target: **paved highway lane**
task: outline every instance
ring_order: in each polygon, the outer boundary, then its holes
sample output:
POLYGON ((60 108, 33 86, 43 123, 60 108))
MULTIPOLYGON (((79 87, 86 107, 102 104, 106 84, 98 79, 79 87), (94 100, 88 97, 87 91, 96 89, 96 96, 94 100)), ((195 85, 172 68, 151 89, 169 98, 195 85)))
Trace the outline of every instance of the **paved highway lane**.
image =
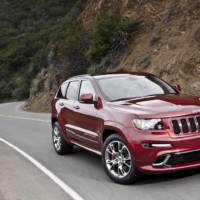
POLYGON ((0 200, 46 200, 44 199, 53 200, 57 199, 62 200, 71 200, 71 197, 66 196, 66 192, 65 194, 60 188, 55 186, 54 182, 53 182, 39 170, 10 147, 5 144, 0 143, 0 153, 1 151, 0 158, 0 200))
MULTIPOLYGON (((171 199, 176 200, 199 200, 200 192, 200 170, 195 170, 168 175, 154 176, 145 177, 142 181, 134 185, 126 186, 114 184, 105 174, 101 165, 101 161, 100 157, 84 150, 76 150, 73 154, 66 156, 59 156, 55 153, 51 143, 51 134, 50 115, 48 114, 30 113, 19 110, 22 104, 21 102, 19 103, 9 103, 0 105, 0 137, 7 140, 18 147, 31 156, 43 165, 61 179, 78 193, 84 200, 113 200, 111 199, 120 200, 128 200, 132 199, 137 200, 167 200, 171 199)), ((2 152, 0 152, 0 163, 1 161, 1 156, 2 152)))

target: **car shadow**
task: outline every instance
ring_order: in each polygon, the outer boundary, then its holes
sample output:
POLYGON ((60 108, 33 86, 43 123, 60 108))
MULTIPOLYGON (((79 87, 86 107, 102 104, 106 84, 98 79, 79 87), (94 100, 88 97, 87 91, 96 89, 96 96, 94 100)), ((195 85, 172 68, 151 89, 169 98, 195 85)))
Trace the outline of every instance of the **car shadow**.
POLYGON ((76 156, 80 158, 78 159, 85 160, 85 162, 92 162, 92 165, 98 165, 100 170, 101 166, 101 156, 98 155, 84 149, 77 146, 75 146, 73 150, 73 156, 76 156))
POLYGON ((198 176, 199 178, 200 174, 200 169, 187 169, 189 170, 185 170, 176 172, 162 174, 156 175, 144 175, 140 181, 135 184, 138 185, 142 185, 151 184, 155 184, 164 182, 168 182, 181 179, 185 179, 191 177, 198 176))
MULTIPOLYGON (((156 175, 143 175, 140 181, 137 182, 133 185, 140 185, 155 184, 173 181, 176 180, 183 179, 196 176, 200 177, 200 169, 198 168, 199 169, 194 169, 186 170, 175 172, 162 174, 156 175)), ((96 170, 102 171, 102 174, 104 174, 102 165, 101 164, 101 157, 81 148, 77 147, 75 147, 74 150, 74 155, 72 156, 77 156, 80 160, 88 164, 89 162, 90 164, 90 165, 95 167, 96 170)), ((108 180, 110 180, 111 179, 107 179, 104 181, 113 182, 108 180)))

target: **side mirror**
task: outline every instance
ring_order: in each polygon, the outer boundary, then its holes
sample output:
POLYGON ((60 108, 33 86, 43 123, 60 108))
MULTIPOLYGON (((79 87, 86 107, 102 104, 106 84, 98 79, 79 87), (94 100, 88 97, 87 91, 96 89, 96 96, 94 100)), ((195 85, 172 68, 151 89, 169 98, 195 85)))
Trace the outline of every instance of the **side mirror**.
POLYGON ((179 92, 183 91, 182 90, 181 86, 178 84, 177 84, 173 87, 179 92))
POLYGON ((82 94, 80 97, 80 102, 90 104, 95 103, 93 94, 92 93, 88 93, 86 94, 82 94))

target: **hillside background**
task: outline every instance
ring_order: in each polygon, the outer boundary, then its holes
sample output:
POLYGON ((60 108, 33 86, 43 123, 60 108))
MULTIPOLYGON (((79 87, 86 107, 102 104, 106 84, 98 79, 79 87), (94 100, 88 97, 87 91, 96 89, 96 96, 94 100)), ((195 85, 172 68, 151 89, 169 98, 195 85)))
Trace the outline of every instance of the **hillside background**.
POLYGON ((179 83, 182 87, 184 93, 196 95, 200 95, 200 0, 87 0, 0 0, 0 101, 21 100, 28 99, 25 108, 34 111, 48 111, 50 102, 53 95, 61 82, 71 76, 86 73, 91 73, 96 74, 107 71, 127 70, 132 71, 142 71, 151 72, 168 81, 172 84, 179 83))

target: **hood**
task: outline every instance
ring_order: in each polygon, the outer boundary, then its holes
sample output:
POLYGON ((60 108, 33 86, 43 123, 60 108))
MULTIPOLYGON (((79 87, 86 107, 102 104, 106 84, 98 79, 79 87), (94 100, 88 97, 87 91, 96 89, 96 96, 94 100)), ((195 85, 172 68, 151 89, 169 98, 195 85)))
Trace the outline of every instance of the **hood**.
POLYGON ((181 95, 164 95, 162 96, 146 97, 132 100, 116 102, 113 102, 109 105, 111 105, 113 109, 116 109, 123 112, 132 113, 140 118, 160 118, 175 117, 179 116, 195 114, 199 113, 200 115, 200 97, 181 95))

